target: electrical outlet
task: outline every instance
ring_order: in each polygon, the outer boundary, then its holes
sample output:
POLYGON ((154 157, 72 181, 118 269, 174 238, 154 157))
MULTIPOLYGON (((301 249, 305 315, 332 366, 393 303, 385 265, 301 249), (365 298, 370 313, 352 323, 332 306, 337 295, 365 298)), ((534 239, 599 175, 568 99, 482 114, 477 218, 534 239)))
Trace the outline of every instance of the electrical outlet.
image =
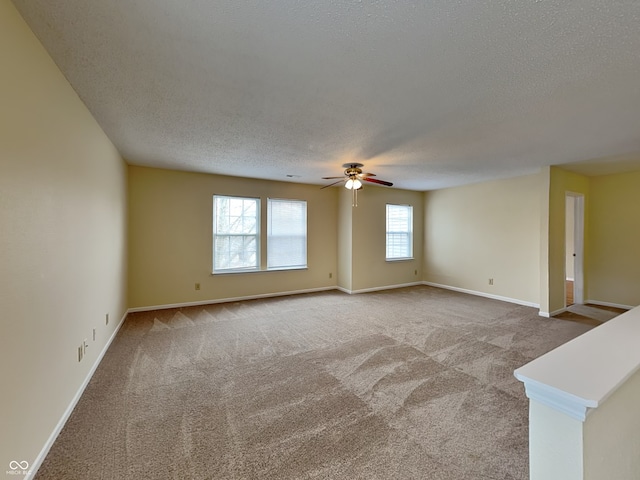
POLYGON ((87 339, 84 339, 83 344, 83 357, 86 353, 86 351, 88 347, 88 343, 87 339))
POLYGON ((414 275, 417 275, 418 273, 417 269, 415 270, 414 271, 414 275))
POLYGON ((200 290, 200 283, 195 283, 195 290, 200 290))
POLYGON ((81 362, 83 357, 83 346, 79 346, 78 349, 78 362, 81 362))
POLYGON ((329 276, 330 280, 332 278, 332 274, 330 271, 329 276))
POLYGON ((493 278, 489 278, 488 282, 490 286, 491 285, 494 285, 494 280, 493 278))
POLYGON ((109 323, 109 313, 106 313, 106 325, 110 324, 109 323))
POLYGON ((94 327, 93 332, 93 341, 97 340, 96 339, 96 330, 94 327))

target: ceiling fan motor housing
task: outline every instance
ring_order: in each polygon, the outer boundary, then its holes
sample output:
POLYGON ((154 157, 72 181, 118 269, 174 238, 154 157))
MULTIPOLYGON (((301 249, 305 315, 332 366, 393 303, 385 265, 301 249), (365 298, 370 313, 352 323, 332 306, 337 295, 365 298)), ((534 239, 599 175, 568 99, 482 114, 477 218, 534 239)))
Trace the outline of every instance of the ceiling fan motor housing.
POLYGON ((345 171, 345 175, 348 175, 346 176, 361 174, 362 172, 361 168, 359 167, 363 167, 363 164, 359 163, 346 163, 341 166, 346 169, 345 171))
POLYGON ((345 170, 345 175, 351 178, 362 173, 362 171, 359 167, 351 166, 345 170))

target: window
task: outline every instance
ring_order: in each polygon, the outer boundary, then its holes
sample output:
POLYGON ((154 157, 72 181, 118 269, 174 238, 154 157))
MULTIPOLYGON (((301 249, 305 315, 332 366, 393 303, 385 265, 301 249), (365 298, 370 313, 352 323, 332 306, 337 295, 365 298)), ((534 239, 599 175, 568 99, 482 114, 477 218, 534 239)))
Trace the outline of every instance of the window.
POLYGON ((240 270, 257 270, 259 266, 259 222, 260 200, 256 198, 245 198, 214 195, 213 243, 213 272, 240 270))
POLYGON ((306 201, 277 199, 267 199, 267 269, 305 268, 307 264, 307 206, 306 201))
POLYGON ((395 205, 387 204, 386 209, 386 260, 408 259, 413 257, 413 240, 412 236, 413 232, 412 211, 412 206, 408 205, 395 205))

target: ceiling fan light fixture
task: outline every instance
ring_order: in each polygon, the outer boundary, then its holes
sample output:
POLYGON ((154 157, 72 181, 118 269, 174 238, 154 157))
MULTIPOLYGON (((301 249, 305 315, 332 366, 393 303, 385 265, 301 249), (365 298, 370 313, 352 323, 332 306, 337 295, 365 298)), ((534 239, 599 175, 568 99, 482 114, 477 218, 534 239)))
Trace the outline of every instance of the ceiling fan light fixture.
MULTIPOLYGON (((372 173, 363 173, 361 168, 364 165, 357 163, 343 164, 344 172, 344 187, 352 192, 352 206, 357 208, 357 191, 363 188, 363 182, 368 182, 388 186, 392 186, 392 183, 374 178, 376 175, 372 173)), ((325 180, 339 180, 327 185, 320 187, 323 189, 341 183, 343 177, 321 177, 325 180)))
POLYGON ((348 179, 344 185, 346 189, 353 190, 357 190, 362 188, 362 182, 357 178, 352 178, 356 176, 353 176, 348 179))

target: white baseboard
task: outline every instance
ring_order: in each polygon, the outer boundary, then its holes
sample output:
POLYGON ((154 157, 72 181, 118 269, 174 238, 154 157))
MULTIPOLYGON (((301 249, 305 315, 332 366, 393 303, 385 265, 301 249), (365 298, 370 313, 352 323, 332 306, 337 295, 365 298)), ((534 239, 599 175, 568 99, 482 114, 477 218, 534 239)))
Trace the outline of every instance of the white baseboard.
POLYGON ((477 291, 431 282, 423 281, 422 284, 430 286, 464 293, 488 298, 507 302, 530 307, 538 308, 541 306, 536 303, 493 294, 477 291))
MULTIPOLYGON (((127 310, 109 339, 96 359, 93 365, 39 454, 31 465, 30 472, 24 479, 29 480, 33 479, 60 432, 66 423, 109 347, 113 341, 129 313, 183 307, 257 299, 333 290, 338 290, 350 294, 354 294, 409 287, 423 284, 431 286, 508 302, 533 307, 539 308, 539 304, 506 297, 424 281, 377 287, 355 290, 350 290, 337 286, 333 286, 301 290, 218 299, 213 299, 200 301, 131 308, 127 310)), ((612 306, 617 306, 630 309, 631 307, 609 304, 602 302, 590 301, 590 303, 612 306)), ((543 311, 540 315, 545 316, 543 311)))
POLYGON ((342 287, 335 287, 339 290, 345 293, 350 294, 357 294, 378 291, 394 289, 402 288, 420 285, 423 283, 419 281, 418 282, 414 282, 402 284, 390 285, 362 289, 354 290, 349 290, 342 287))
POLYGON ((544 318, 549 318, 567 311, 567 309, 566 307, 553 311, 554 312, 549 312, 539 311, 539 316, 546 317, 544 318))
POLYGON ((590 304, 612 307, 629 310, 630 310, 636 307, 632 306, 614 303, 594 300, 586 300, 585 303, 590 304))
POLYGON ((30 467, 29 474, 24 477, 27 480, 33 479, 45 458, 49 452, 59 434, 65 425, 100 363, 124 322, 129 312, 127 309, 117 326, 100 353, 65 411, 51 434, 40 452, 30 467))
POLYGON ((225 303, 241 301, 292 295, 340 289, 339 287, 333 286, 324 287, 291 291, 252 295, 237 297, 232 297, 217 299, 211 299, 199 301, 177 303, 173 304, 167 304, 151 306, 137 307, 130 308, 127 312, 131 313, 165 309, 186 307, 221 303, 225 303))

